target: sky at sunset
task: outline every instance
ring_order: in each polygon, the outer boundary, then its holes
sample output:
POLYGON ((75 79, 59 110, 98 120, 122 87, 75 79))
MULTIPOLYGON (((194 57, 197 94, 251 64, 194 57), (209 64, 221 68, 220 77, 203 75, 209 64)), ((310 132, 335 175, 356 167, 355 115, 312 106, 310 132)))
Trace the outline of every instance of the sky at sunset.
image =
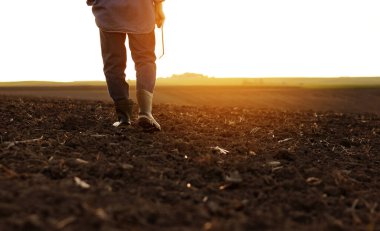
MULTIPOLYGON (((257 77, 286 76, 290 77, 325 76, 380 76, 380 0, 233 0, 166 0, 164 7, 167 18, 165 25, 165 56, 158 61, 158 76, 164 77, 187 72, 202 73, 209 76, 226 77, 257 77)), ((99 34, 91 10, 83 0, 54 1, 50 0, 28 1, 12 1, 3 1, 0 11, 0 81, 46 80, 57 81, 104 80, 100 51, 99 34)), ((128 62, 127 78, 134 79, 134 68, 132 62, 128 62)))

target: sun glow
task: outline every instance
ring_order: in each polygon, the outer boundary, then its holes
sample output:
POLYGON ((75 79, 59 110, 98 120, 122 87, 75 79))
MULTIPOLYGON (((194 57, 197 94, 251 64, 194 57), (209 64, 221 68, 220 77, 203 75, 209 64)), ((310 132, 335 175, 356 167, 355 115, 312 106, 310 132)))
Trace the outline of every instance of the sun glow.
MULTIPOLYGON (((226 77, 317 76, 380 76, 380 66, 377 61, 380 51, 380 16, 378 12, 380 2, 376 0, 321 0, 317 1, 293 0, 286 1, 278 0, 237 0, 233 1, 221 0, 201 0, 183 1, 167 0, 164 7, 167 17, 165 28, 165 56, 158 61, 158 76, 170 76, 176 73, 192 72, 201 73, 211 76, 226 77)), ((0 24, 2 31, 0 46, 0 81, 39 80, 60 81, 103 80, 102 65, 98 32, 90 8, 86 6, 85 1, 70 0, 66 5, 56 1, 41 0, 37 2, 6 1, 0 11, 0 24)), ((132 62, 128 62, 127 78, 134 79, 134 70, 132 62)))

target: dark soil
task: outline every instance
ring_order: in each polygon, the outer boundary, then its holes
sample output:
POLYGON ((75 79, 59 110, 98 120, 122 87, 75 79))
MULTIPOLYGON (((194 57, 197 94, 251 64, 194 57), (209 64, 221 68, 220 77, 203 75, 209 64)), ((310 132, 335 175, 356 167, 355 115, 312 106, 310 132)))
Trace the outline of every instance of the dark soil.
POLYGON ((319 230, 380 230, 380 116, 372 114, 354 114, 334 112, 288 111, 234 107, 210 107, 155 105, 155 114, 163 129, 161 133, 147 134, 133 126, 125 129, 116 129, 111 126, 114 116, 112 104, 102 102, 1 96, 0 112, 0 230, 111 230, 319 230))

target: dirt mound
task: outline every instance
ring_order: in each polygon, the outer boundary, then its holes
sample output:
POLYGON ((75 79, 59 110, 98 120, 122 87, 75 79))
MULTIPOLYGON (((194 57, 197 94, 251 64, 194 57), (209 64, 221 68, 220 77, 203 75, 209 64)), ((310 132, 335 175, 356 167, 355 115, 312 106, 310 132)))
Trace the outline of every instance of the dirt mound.
POLYGON ((8 97, 2 96, 0 109, 0 230, 230 230, 380 230, 379 198, 380 192, 380 116, 371 114, 351 114, 335 112, 287 111, 233 107, 210 107, 155 105, 155 114, 163 129, 161 133, 144 133, 134 126, 123 130, 111 127, 114 116, 112 105, 108 103, 89 101, 8 97))

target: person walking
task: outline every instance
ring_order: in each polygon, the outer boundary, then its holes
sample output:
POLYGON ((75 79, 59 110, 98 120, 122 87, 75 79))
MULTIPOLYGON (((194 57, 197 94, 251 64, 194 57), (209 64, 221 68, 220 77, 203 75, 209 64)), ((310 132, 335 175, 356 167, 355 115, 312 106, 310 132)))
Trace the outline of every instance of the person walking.
POLYGON ((103 68, 109 93, 114 103, 118 121, 112 125, 118 127, 131 125, 133 102, 129 96, 129 85, 125 79, 125 71, 127 63, 125 40, 128 35, 129 47, 133 59, 135 63, 136 77, 136 96, 139 109, 137 125, 141 127, 146 131, 160 131, 161 127, 152 114, 152 109, 153 95, 156 79, 156 73, 155 36, 154 29, 156 24, 159 29, 163 25, 165 18, 162 5, 164 0, 87 0, 87 5, 92 6, 92 11, 95 17, 95 20, 100 32, 101 49, 104 67, 103 68))

